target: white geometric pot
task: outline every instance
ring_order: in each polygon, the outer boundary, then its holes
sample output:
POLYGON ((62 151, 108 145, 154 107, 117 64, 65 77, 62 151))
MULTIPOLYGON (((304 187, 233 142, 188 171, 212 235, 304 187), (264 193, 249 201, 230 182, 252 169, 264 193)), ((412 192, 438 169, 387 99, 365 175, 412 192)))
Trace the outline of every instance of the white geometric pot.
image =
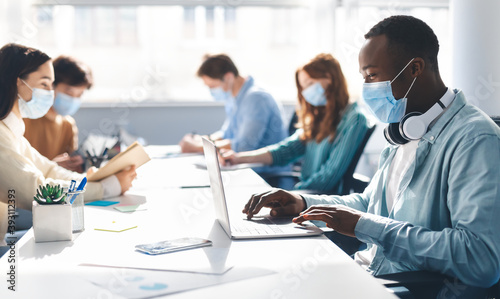
POLYGON ((35 242, 66 241, 72 241, 72 206, 69 204, 56 204, 40 205, 34 200, 32 205, 33 221, 33 226, 35 242))

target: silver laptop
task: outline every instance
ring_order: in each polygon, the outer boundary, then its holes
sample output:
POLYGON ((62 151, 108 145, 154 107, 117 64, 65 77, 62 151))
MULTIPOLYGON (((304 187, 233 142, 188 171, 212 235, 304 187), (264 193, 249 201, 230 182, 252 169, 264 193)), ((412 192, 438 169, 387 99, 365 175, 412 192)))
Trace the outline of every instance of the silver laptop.
POLYGON ((310 222, 304 222, 301 226, 292 222, 292 217, 255 217, 248 221, 245 214, 237 215, 232 215, 231 220, 229 216, 218 157, 218 152, 216 146, 212 142, 203 137, 203 145, 207 168, 210 180, 210 184, 213 195, 216 216, 218 221, 228 235, 233 239, 254 239, 267 238, 290 237, 314 236, 322 234, 322 230, 310 222))

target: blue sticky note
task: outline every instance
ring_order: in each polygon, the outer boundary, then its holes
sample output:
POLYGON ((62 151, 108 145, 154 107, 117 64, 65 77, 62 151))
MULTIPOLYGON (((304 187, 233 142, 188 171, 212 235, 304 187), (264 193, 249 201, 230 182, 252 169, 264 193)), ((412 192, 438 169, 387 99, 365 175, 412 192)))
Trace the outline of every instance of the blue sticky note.
POLYGON ((91 206, 108 206, 116 204, 120 203, 118 202, 120 201, 115 201, 99 200, 100 201, 95 201, 87 203, 84 205, 91 206))
POLYGON ((165 289, 168 287, 166 284, 160 283, 153 283, 155 284, 147 285, 143 285, 139 286, 139 290, 140 289, 148 291, 155 291, 165 289))

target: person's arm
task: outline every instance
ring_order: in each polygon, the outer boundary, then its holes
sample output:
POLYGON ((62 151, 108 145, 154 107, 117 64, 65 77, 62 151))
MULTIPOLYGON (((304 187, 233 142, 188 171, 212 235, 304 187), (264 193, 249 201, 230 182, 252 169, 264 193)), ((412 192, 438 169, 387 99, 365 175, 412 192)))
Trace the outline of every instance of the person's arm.
MULTIPOLYGON (((34 196, 39 185, 52 184, 52 185, 59 184, 63 186, 68 186, 68 180, 74 179, 81 180, 82 176, 64 169, 60 167, 55 163, 42 156, 34 149, 29 144, 27 140, 19 142, 19 140, 2 133, 0 147, 0 192, 5 195, 9 189, 16 193, 16 206, 20 208, 30 210, 34 196), (44 166, 42 170, 37 167, 41 164, 31 159, 31 151, 36 152, 40 159, 44 159, 44 166), (53 174, 57 172, 53 168, 60 168, 58 179, 48 178, 45 175, 49 173, 53 174)), ((102 189, 97 186, 90 186, 86 188, 94 196, 102 195, 102 189)), ((4 199, 4 196, 0 195, 0 199, 4 199)))
POLYGON ((304 141, 300 140, 300 136, 303 132, 300 128, 292 135, 286 138, 282 141, 276 144, 268 146, 267 148, 272 157, 272 164, 276 166, 284 166, 296 161, 303 156, 306 150, 306 146, 304 141))
POLYGON ((81 173, 83 171, 83 167, 84 161, 81 155, 74 151, 73 155, 69 155, 68 153, 64 153, 57 156, 52 159, 52 161, 57 163, 60 166, 71 171, 77 172, 81 173))
POLYGON ((217 131, 209 135, 208 134, 209 139, 213 140, 214 141, 222 140, 224 135, 224 131, 220 130, 218 131, 217 131))
MULTIPOLYGON (((25 156, 29 158, 36 167, 41 176, 38 174, 37 181, 43 182, 38 184, 59 184, 66 187, 69 183, 70 180, 80 181, 83 177, 83 175, 64 169, 40 154, 26 142, 24 146, 25 150, 25 156)), ((89 182, 86 187, 85 197, 85 201, 90 201, 104 198, 117 196, 127 191, 131 186, 132 182, 136 175, 134 166, 132 168, 123 170, 99 182, 89 182)))
POLYGON ((384 249, 384 254, 389 260, 402 261, 415 268, 440 272, 457 278, 466 284, 481 287, 489 287, 499 279, 498 265, 500 265, 500 235, 497 230, 500 226, 500 169, 497 164, 490 161, 500 161, 500 141, 497 136, 483 134, 466 141, 458 148, 454 152, 448 173, 448 191, 446 195, 451 219, 451 228, 447 228, 441 231, 434 231, 405 222, 368 214, 362 216, 356 226, 356 237, 362 241, 376 244, 384 249))
POLYGON ((181 148, 181 152, 184 153, 194 153, 203 152, 202 140, 201 139, 200 135, 189 133, 184 136, 179 143, 179 145, 181 148))
POLYGON ((375 178, 383 174, 379 169, 370 183, 364 191, 363 193, 355 193, 347 195, 342 196, 336 195, 317 195, 303 194, 302 197, 303 197, 307 207, 318 205, 322 206, 339 205, 343 205, 352 208, 361 212, 366 212, 368 208, 369 203, 373 195, 376 188, 377 188, 376 183, 379 180, 375 178))
POLYGON ((245 163, 261 163, 266 165, 270 165, 273 163, 272 156, 269 152, 267 148, 262 148, 257 150, 237 153, 231 150, 229 151, 223 152, 222 157, 221 164, 225 165, 227 163, 233 165, 245 163))
POLYGON ((314 173, 305 180, 298 183, 294 188, 301 189, 308 189, 324 191, 330 190, 339 183, 352 160, 357 148, 358 148, 364 137, 368 129, 366 117, 362 114, 355 114, 345 120, 347 122, 343 125, 342 130, 337 132, 335 143, 332 147, 328 158, 318 171, 314 173))

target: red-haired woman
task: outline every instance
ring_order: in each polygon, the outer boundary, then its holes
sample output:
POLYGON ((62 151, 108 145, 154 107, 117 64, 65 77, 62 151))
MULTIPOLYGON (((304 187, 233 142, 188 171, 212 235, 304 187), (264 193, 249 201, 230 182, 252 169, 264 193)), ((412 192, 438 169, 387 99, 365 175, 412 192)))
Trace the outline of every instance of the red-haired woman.
POLYGON ((275 166, 286 165, 302 158, 301 180, 295 185, 293 189, 310 189, 320 191, 336 193, 340 192, 341 180, 365 134, 369 127, 365 115, 361 113, 356 103, 349 103, 349 96, 346 81, 338 61, 331 54, 319 54, 307 64, 297 70, 295 76, 298 94, 298 106, 296 110, 298 117, 298 129, 296 133, 279 143, 257 150, 237 153, 230 151, 224 154, 224 159, 232 164, 247 163, 262 163, 275 166))

